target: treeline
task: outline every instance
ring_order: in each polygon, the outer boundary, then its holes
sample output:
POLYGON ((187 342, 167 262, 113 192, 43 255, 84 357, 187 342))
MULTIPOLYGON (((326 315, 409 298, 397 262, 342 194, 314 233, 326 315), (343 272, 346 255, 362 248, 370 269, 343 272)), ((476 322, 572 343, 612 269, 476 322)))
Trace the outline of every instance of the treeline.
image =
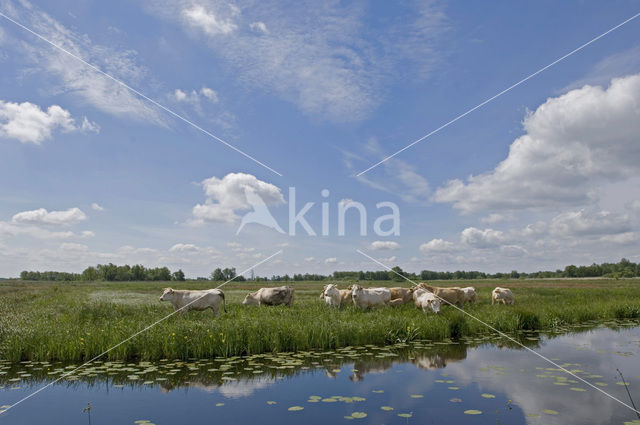
POLYGON ((22 271, 20 275, 21 280, 40 281, 167 281, 171 280, 178 281, 185 281, 185 273, 180 269, 172 273, 167 267, 147 268, 141 265, 129 266, 131 265, 118 266, 110 263, 108 264, 100 264, 88 267, 81 273, 73 273, 49 271, 42 272, 34 271, 22 271))
MULTIPOLYGON (((514 271, 507 273, 496 273, 492 274, 476 271, 465 271, 443 272, 424 270, 418 273, 406 272, 397 266, 391 271, 336 271, 331 275, 312 274, 274 275, 270 277, 254 276, 253 281, 273 281, 277 282, 302 281, 344 280, 381 281, 391 280, 396 281, 404 280, 402 276, 416 281, 443 280, 506 279, 545 278, 573 278, 596 277, 621 278, 630 277, 640 277, 640 263, 634 263, 624 258, 617 263, 611 263, 593 264, 589 266, 580 266, 570 265, 554 271, 541 271, 529 273, 514 271)), ((23 271, 20 275, 21 280, 43 281, 185 281, 185 275, 181 269, 172 273, 167 267, 147 268, 141 265, 128 266, 130 265, 119 266, 109 263, 86 268, 82 273, 73 273, 50 271, 23 271)), ((235 268, 216 268, 209 277, 198 277, 197 280, 225 281, 233 279, 237 281, 246 281, 245 276, 238 276, 235 268)))

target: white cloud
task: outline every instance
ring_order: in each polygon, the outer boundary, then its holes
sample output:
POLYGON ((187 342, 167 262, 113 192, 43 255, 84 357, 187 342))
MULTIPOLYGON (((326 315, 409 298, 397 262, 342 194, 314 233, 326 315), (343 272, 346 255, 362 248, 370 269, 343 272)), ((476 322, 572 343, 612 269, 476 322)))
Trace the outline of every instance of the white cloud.
POLYGON ((485 217, 483 217, 479 220, 484 224, 492 224, 497 223, 503 221, 511 220, 513 218, 509 215, 494 213, 492 213, 485 217))
POLYGON ((176 89, 173 94, 174 99, 179 102, 190 103, 195 105, 199 104, 202 98, 206 99, 213 103, 217 103, 219 99, 218 98, 217 94, 214 90, 204 86, 198 91, 194 90, 188 93, 180 89, 176 89))
POLYGON ((75 207, 62 211, 48 211, 44 208, 40 208, 35 210, 26 211, 15 214, 12 218, 12 223, 33 224, 69 225, 85 220, 87 217, 83 211, 75 207))
POLYGON ((623 233, 609 235, 605 235, 600 238, 600 241, 607 243, 611 243, 625 245, 637 243, 640 239, 638 232, 625 232, 623 233))
POLYGON ((214 177, 204 180, 202 184, 207 198, 204 204, 197 204, 192 211, 194 218, 193 223, 198 224, 205 222, 219 222, 234 223, 239 217, 235 211, 242 210, 247 210, 251 208, 246 196, 246 189, 251 190, 263 200, 266 205, 277 205, 286 203, 278 186, 259 180, 253 175, 242 173, 229 173, 221 179, 214 177))
POLYGON ((201 250, 196 245, 192 244, 187 244, 180 243, 173 245, 169 250, 169 252, 194 253, 198 252, 201 250))
POLYGON ((60 243, 59 249, 69 252, 86 252, 90 249, 87 245, 75 243, 66 242, 61 244, 60 243))
POLYGON ((255 32, 258 32, 264 34, 268 34, 269 32, 265 23, 263 22, 253 22, 249 24, 250 29, 255 32))
POLYGON ((307 257, 303 260, 306 262, 311 262, 315 261, 315 257, 307 257))
POLYGON ((481 230, 474 227, 465 228, 461 233, 461 242, 470 246, 478 248, 488 248, 498 246, 505 242, 507 239, 506 235, 501 231, 490 229, 481 230))
POLYGON ((579 211, 563 213, 553 218, 550 224, 550 231, 552 235, 556 234, 575 236, 606 235, 612 235, 627 232, 631 230, 631 224, 627 215, 621 215, 613 214, 607 211, 593 211, 581 210, 579 211))
POLYGON ((359 4, 333 2, 329 3, 306 1, 290 3, 283 9, 270 4, 239 0, 236 7, 225 4, 196 4, 191 1, 172 1, 164 0, 144 5, 150 12, 168 21, 179 23, 190 33, 196 37, 204 36, 209 47, 230 67, 237 81, 251 88, 274 94, 296 105, 305 114, 337 122, 352 122, 365 118, 384 97, 386 82, 398 78, 400 73, 417 79, 429 75, 434 63, 440 56, 433 48, 435 41, 444 31, 444 15, 436 2, 413 2, 399 10, 404 19, 388 19, 384 26, 364 24, 368 17, 367 8, 359 4), (402 71, 398 71, 397 63, 403 63, 402 71))
POLYGON ((436 202, 448 202, 464 213, 490 209, 507 210, 544 208, 592 203, 597 196, 594 186, 640 176, 640 139, 640 75, 632 75, 624 78, 613 79, 609 87, 585 86, 555 98, 550 98, 533 112, 528 113, 524 121, 525 134, 516 139, 511 145, 508 156, 492 171, 468 178, 466 182, 456 179, 439 188, 433 197, 436 202))
POLYGON ((505 245, 500 247, 500 254, 505 256, 508 257, 516 258, 517 257, 521 257, 527 254, 527 250, 522 247, 518 245, 505 245))
POLYGON ((30 143, 39 144, 45 140, 50 139, 54 130, 59 130, 62 132, 70 132, 80 130, 98 132, 98 127, 95 123, 90 123, 85 116, 80 126, 76 125, 75 121, 71 116, 70 112, 57 105, 52 105, 48 107, 46 111, 41 109, 38 105, 28 102, 18 103, 0 101, 0 138, 9 138, 16 139, 23 143, 30 143))
POLYGON ((426 243, 421 244, 419 248, 421 252, 426 253, 446 253, 454 251, 455 245, 451 242, 438 238, 430 241, 426 243))
POLYGON ((0 221, 0 238, 21 236, 22 235, 29 236, 36 239, 47 240, 81 238, 94 236, 93 232, 85 231, 80 234, 77 234, 71 231, 52 231, 31 225, 17 225, 10 223, 0 221))
POLYGON ((194 5, 193 7, 182 10, 182 16, 187 24, 192 27, 200 30, 210 36, 224 35, 232 33, 238 26, 230 19, 222 19, 211 11, 207 10, 202 5, 194 5))
POLYGON ((396 261, 398 257, 394 256, 389 256, 391 257, 383 257, 378 259, 381 263, 386 264, 392 263, 396 261))
POLYGON ((373 250, 396 250, 400 248, 400 244, 396 242, 392 241, 374 241, 369 245, 368 249, 373 250))
POLYGON ((335 257, 329 257, 331 258, 326 258, 324 261, 324 263, 328 265, 331 264, 336 264, 337 262, 337 258, 335 257))
POLYGON ((91 206, 92 209, 96 211, 104 211, 105 209, 105 208, 96 203, 92 203, 91 206))
MULTIPOLYGON (((6 44, 16 51, 16 57, 25 57, 29 62, 29 71, 40 70, 43 74, 43 81, 49 83, 48 79, 53 78, 52 94, 66 92, 79 97, 93 106, 107 113, 123 117, 153 122, 162 126, 166 120, 160 119, 158 111, 119 84, 105 76, 91 69, 87 65, 39 40, 27 37, 13 40, 6 44)), ((74 32, 26 1, 22 0, 19 4, 9 1, 3 2, 5 13, 80 58, 132 86, 137 86, 150 80, 147 69, 137 64, 137 53, 132 50, 121 50, 93 43, 87 35, 74 32)), ((86 123, 96 131, 95 124, 86 123)))

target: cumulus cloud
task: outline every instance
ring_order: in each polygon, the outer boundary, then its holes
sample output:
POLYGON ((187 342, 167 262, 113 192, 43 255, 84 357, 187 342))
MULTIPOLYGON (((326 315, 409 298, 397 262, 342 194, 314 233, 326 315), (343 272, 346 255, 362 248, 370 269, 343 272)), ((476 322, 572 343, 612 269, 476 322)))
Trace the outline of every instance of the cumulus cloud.
POLYGON ((105 208, 96 203, 92 203, 91 206, 92 209, 96 211, 104 211, 105 209, 105 208))
POLYGON ((263 22, 257 21, 259 22, 253 22, 249 24, 250 29, 255 32, 258 32, 264 34, 268 34, 269 32, 265 23, 263 22))
POLYGON ((11 223, 0 221, 0 238, 21 236, 24 235, 37 239, 46 240, 82 238, 92 237, 96 235, 90 231, 84 231, 79 234, 77 234, 71 231, 53 231, 32 225, 18 225, 11 223))
POLYGON ((306 262, 311 262, 315 261, 315 257, 307 257, 303 260, 306 262))
POLYGON ((335 257, 329 257, 331 258, 326 258, 324 261, 324 263, 328 265, 331 264, 336 264, 337 262, 337 258, 335 257))
POLYGON ((454 251, 455 245, 451 242, 438 238, 430 241, 426 243, 421 244, 419 248, 421 252, 426 253, 446 253, 454 251))
MULTIPOLYGON (((193 27, 202 31, 206 34, 210 36, 224 35, 229 34, 235 30, 238 26, 230 19, 225 19, 215 14, 212 10, 208 10, 200 5, 195 5, 182 11, 182 15, 187 25, 193 27)), ((232 16, 237 13, 234 8, 232 10, 232 16)))
POLYGON ((200 224, 207 222, 217 222, 234 223, 239 217, 235 211, 248 210, 252 208, 247 199, 247 191, 251 191, 260 197, 266 205, 279 205, 285 203, 281 190, 275 185, 259 180, 253 175, 242 173, 231 173, 221 178, 213 177, 203 180, 202 184, 206 197, 205 204, 197 204, 192 211, 194 218, 191 223, 200 224))
POLYGON ((478 248, 487 248, 499 246, 504 243, 507 239, 506 235, 502 231, 490 229, 486 229, 482 230, 474 227, 465 228, 461 233, 461 242, 470 246, 478 248))
POLYGON ((180 243, 173 245, 169 250, 169 252, 192 253, 198 252, 201 250, 196 245, 192 244, 187 244, 180 243))
POLYGON ((529 112, 524 120, 525 134, 516 139, 510 147, 508 156, 493 170, 483 174, 469 177, 466 182, 458 179, 452 180, 437 190, 433 198, 436 202, 452 203, 454 207, 465 214, 488 209, 501 210, 533 209, 572 205, 583 205, 591 203, 596 199, 595 185, 619 181, 640 175, 640 139, 640 74, 625 77, 613 79, 608 88, 588 85, 554 98, 550 98, 533 112, 529 112))
POLYGON ((48 211, 44 208, 40 208, 35 210, 25 211, 15 214, 12 218, 12 223, 33 224, 68 225, 88 219, 86 215, 83 211, 76 207, 61 211, 48 211))
POLYGON ((389 257, 383 257, 378 259, 381 263, 386 264, 395 262, 397 259, 397 257, 395 256, 391 256, 389 257))
POLYGON ((374 241, 369 245, 368 249, 373 250, 396 250, 400 248, 400 244, 396 242, 392 241, 374 241))
POLYGON ((493 213, 481 218, 480 221, 484 224, 492 224, 504 221, 511 220, 513 216, 509 215, 501 214, 497 213, 493 213))
POLYGON ((205 99, 213 103, 217 103, 219 99, 216 91, 205 86, 203 86, 199 91, 193 90, 190 92, 186 92, 180 89, 176 89, 173 94, 173 97, 176 101, 181 102, 195 104, 199 104, 202 99, 205 99))
POLYGON ((625 215, 613 214, 607 211, 588 211, 584 210, 563 213, 553 218, 550 224, 550 233, 555 234, 577 236, 604 235, 613 235, 630 231, 632 228, 629 218, 625 215))
POLYGON ((87 131, 98 132, 98 126, 84 117, 81 124, 77 125, 70 112, 57 105, 51 105, 44 111, 38 105, 28 102, 19 103, 7 102, 0 100, 0 138, 8 138, 15 139, 23 143, 41 144, 45 140, 51 139, 54 129, 66 133, 76 131, 87 131))

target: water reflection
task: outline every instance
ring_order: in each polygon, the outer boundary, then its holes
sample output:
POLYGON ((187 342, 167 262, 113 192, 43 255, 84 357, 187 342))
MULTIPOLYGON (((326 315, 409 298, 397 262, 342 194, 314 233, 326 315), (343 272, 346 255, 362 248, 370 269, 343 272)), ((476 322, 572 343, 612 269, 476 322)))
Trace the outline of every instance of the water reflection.
MULTIPOLYGON (((182 424, 186 415, 193 420, 211 421, 211 409, 215 408, 216 423, 254 423, 258 414, 262 423, 329 423, 366 418, 363 422, 460 423, 543 424, 621 423, 634 419, 633 413, 609 398, 522 349, 510 340, 488 336, 442 342, 418 341, 385 347, 365 346, 342 348, 334 351, 269 354, 209 360, 142 362, 100 361, 72 376, 66 378, 20 407, 0 416, 0 423, 62 423, 79 422, 88 400, 92 406, 92 417, 107 423, 130 423, 153 415, 155 423, 182 424), (480 412, 478 416, 469 416, 469 412, 480 412), (59 406, 53 411, 47 406, 59 406)), ((630 401, 615 372, 617 367, 624 372, 631 394, 640 399, 640 328, 619 327, 634 324, 608 323, 613 329, 602 328, 591 322, 572 334, 543 336, 536 332, 517 334, 517 339, 625 402, 630 401)), ((14 364, 0 361, 0 406, 8 405, 76 366, 52 362, 25 362, 14 364)))

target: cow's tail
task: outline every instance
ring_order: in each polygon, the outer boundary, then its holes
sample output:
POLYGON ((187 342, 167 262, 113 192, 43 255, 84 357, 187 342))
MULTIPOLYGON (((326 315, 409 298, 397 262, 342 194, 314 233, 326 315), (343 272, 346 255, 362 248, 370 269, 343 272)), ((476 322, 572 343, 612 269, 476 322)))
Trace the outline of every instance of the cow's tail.
POLYGON ((223 300, 223 309, 225 313, 227 312, 226 307, 226 301, 225 297, 224 292, 220 291, 220 295, 223 300))

